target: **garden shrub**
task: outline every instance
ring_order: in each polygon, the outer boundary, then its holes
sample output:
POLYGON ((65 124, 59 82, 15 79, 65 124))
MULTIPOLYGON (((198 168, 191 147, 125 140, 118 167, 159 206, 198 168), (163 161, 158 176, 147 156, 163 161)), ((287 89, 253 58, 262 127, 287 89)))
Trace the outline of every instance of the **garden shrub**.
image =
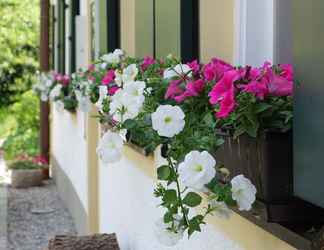
POLYGON ((26 91, 21 97, 20 101, 11 106, 10 109, 11 112, 14 116, 16 121, 16 125, 11 131, 10 135, 6 139, 3 145, 3 149, 5 153, 5 159, 10 160, 15 158, 19 155, 26 154, 30 156, 34 156, 38 154, 39 150, 39 109, 39 102, 37 98, 32 91, 26 91))

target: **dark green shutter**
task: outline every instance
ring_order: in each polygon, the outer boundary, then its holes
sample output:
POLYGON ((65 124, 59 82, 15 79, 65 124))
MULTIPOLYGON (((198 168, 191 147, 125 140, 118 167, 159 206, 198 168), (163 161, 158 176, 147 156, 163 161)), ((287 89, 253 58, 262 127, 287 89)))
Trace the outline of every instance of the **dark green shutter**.
POLYGON ((70 66, 71 72, 75 72, 76 70, 76 53, 77 55, 76 48, 76 15, 77 17, 80 13, 80 0, 70 0, 71 8, 70 16, 71 34, 71 38, 70 40, 71 44, 70 49, 71 47, 70 58, 71 56, 70 61, 71 65, 70 66))
POLYGON ((107 33, 106 31, 107 37, 107 51, 110 52, 114 51, 115 49, 120 48, 120 1, 118 0, 107 0, 106 11, 106 16, 107 16, 106 20, 107 33))
POLYGON ((59 0, 58 3, 58 48, 58 71, 63 74, 65 73, 65 7, 66 9, 65 1, 63 0, 59 0))

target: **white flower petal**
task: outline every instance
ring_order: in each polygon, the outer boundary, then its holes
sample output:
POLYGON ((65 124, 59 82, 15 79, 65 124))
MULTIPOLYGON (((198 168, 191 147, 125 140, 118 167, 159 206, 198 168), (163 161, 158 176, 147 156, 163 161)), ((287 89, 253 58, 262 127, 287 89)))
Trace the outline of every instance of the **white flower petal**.
POLYGON ((152 119, 152 125, 153 129, 157 131, 160 136, 168 137, 170 138, 180 133, 183 129, 185 125, 184 114, 180 107, 176 106, 168 105, 160 105, 155 112, 151 115, 152 119))
POLYGON ((100 140, 97 149, 97 153, 102 162, 107 163, 113 163, 118 162, 121 158, 122 156, 123 140, 119 133, 115 133, 110 131, 107 131, 100 140))
POLYGON ((239 207, 239 210, 243 211, 244 210, 249 211, 252 207, 252 205, 255 201, 256 197, 256 193, 257 191, 255 187, 251 182, 250 180, 246 178, 242 175, 238 175, 231 180, 232 187, 231 192, 232 190, 232 197, 237 203, 239 207))
POLYGON ((216 172, 215 168, 216 162, 212 156, 206 151, 202 152, 196 151, 192 151, 185 156, 185 160, 179 164, 178 170, 180 179, 183 184, 187 187, 195 189, 199 191, 203 191, 205 189, 205 185, 209 183, 215 176, 216 172), (209 160, 205 161, 207 157, 209 160))

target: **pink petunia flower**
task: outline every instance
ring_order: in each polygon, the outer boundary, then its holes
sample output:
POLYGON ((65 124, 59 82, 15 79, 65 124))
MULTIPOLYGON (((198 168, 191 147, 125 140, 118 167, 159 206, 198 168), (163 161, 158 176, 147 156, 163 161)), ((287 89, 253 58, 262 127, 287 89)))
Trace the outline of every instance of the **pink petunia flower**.
POLYGON ((210 100, 209 100, 211 104, 216 105, 214 104, 219 104, 220 106, 220 110, 216 113, 216 117, 219 118, 226 118, 234 109, 236 104, 235 99, 235 91, 234 82, 240 78, 240 73, 236 70, 232 70, 225 72, 221 80, 217 83, 215 85, 209 94, 210 100))
POLYGON ((88 67, 88 71, 92 72, 93 71, 95 70, 95 65, 94 64, 90 64, 88 67))
POLYGON ((102 82, 103 85, 107 85, 114 81, 115 77, 115 73, 114 70, 110 70, 108 71, 107 71, 106 75, 103 77, 102 82))
POLYGON ((116 86, 114 86, 108 89, 108 95, 113 96, 120 88, 116 86))
POLYGON ((203 90, 205 86, 205 82, 203 80, 199 79, 198 80, 190 82, 186 85, 186 92, 191 96, 198 96, 203 90))
POLYGON ((223 77, 224 73, 228 71, 233 69, 233 66, 227 63, 222 60, 215 58, 213 58, 211 62, 205 65, 204 69, 203 70, 203 74, 206 80, 209 81, 215 81, 217 82, 223 77))
POLYGON ((172 80, 169 85, 165 94, 165 99, 173 99, 175 96, 180 95, 184 92, 183 91, 180 87, 179 85, 180 85, 182 81, 180 80, 172 80))
POLYGON ((273 73, 269 73, 268 76, 268 80, 267 85, 269 93, 275 96, 289 96, 293 94, 293 82, 288 80, 285 78, 281 76, 276 75, 273 73))
POLYGON ((142 65, 141 63, 141 67, 142 71, 144 71, 151 65, 156 63, 155 59, 149 56, 145 56, 142 65))
POLYGON ((225 72, 223 76, 219 82, 217 82, 209 94, 211 104, 215 104, 219 103, 220 100, 224 98, 225 94, 229 91, 234 91, 234 81, 235 81, 240 77, 238 72, 236 70, 233 70, 225 72))
POLYGON ((254 94, 257 97, 261 100, 263 100, 268 93, 269 92, 268 90, 266 78, 265 80, 264 78, 260 80, 262 81, 257 81, 255 80, 246 85, 244 85, 243 90, 243 91, 254 94))
POLYGON ((70 81, 70 77, 67 75, 63 75, 61 81, 62 84, 66 86, 69 85, 70 81))
POLYGON ((216 117, 219 118, 219 119, 228 117, 230 114, 234 109, 236 105, 236 104, 234 96, 234 89, 232 92, 232 90, 225 93, 223 98, 220 102, 220 110, 216 113, 216 117))
POLYGON ((278 66, 282 69, 282 73, 280 75, 285 78, 289 81, 293 81, 294 76, 293 71, 293 66, 290 64, 282 64, 278 66))
POLYGON ((186 64, 191 68, 191 69, 193 73, 194 75, 195 73, 195 75, 199 73, 200 69, 200 66, 197 60, 195 60, 189 63, 186 64))

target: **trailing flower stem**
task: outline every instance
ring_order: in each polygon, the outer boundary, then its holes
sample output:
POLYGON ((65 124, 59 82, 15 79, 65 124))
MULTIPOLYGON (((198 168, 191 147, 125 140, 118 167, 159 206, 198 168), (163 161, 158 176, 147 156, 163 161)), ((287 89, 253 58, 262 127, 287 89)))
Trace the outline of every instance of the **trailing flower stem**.
POLYGON ((184 205, 182 201, 182 193, 181 191, 179 182, 178 177, 178 173, 177 169, 172 162, 171 158, 168 155, 167 159, 169 164, 173 170, 176 174, 175 182, 176 182, 178 196, 179 202, 184 218, 187 227, 189 224, 189 218, 188 220, 187 214, 185 210, 184 205))

